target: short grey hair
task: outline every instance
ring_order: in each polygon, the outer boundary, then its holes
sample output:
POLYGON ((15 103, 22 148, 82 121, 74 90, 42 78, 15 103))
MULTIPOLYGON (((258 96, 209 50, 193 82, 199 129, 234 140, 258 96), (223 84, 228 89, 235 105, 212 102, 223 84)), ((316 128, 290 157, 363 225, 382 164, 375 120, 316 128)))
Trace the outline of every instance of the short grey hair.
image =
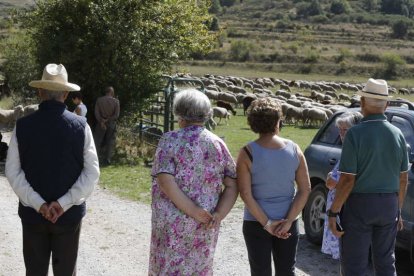
POLYGON ((359 112, 346 112, 338 116, 338 117, 335 122, 336 127, 338 127, 338 129, 341 125, 345 125, 349 127, 349 128, 359 123, 360 121, 363 117, 361 113, 359 112))
POLYGON ((373 107, 378 108, 385 108, 388 101, 386 100, 378 99, 374 98, 364 97, 365 101, 366 104, 373 107))
POLYGON ((64 99, 64 94, 65 96, 66 91, 53 91, 42 89, 43 96, 45 100, 59 100, 64 99))
POLYGON ((197 123, 204 123, 210 119, 211 115, 211 104, 209 98, 202 92, 198 90, 194 89, 186 89, 176 94, 174 100, 173 107, 173 111, 175 115, 188 122, 197 123))

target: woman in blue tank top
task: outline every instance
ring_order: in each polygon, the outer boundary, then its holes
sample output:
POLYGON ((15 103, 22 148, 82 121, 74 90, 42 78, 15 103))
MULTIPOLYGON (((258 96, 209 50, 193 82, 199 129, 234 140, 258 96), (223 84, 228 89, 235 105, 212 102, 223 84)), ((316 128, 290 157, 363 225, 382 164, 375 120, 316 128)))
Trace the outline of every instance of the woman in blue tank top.
POLYGON ((272 275, 271 260, 273 256, 276 275, 295 275, 296 252, 299 236, 297 217, 304 207, 310 192, 310 182, 305 158, 298 145, 291 141, 278 136, 280 128, 281 108, 280 104, 271 98, 263 98, 254 101, 249 108, 247 115, 248 121, 252 131, 259 134, 259 138, 241 149, 237 163, 238 187, 242 198, 245 204, 243 231, 248 253, 251 275, 272 275))

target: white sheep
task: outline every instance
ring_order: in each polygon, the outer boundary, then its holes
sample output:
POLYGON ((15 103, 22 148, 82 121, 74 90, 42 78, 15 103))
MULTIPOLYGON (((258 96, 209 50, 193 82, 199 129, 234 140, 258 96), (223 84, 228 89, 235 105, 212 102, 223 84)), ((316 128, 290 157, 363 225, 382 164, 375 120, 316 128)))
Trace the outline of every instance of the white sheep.
POLYGON ((212 108, 213 112, 213 120, 215 116, 219 118, 219 120, 218 124, 220 124, 222 118, 225 118, 226 122, 226 125, 228 125, 228 119, 229 119, 231 115, 228 111, 227 109, 220 107, 214 107, 212 108))
POLYGON ((3 124, 8 125, 15 122, 18 118, 22 117, 24 110, 22 105, 19 105, 14 108, 15 109, 10 110, 0 109, 0 123, 3 124))

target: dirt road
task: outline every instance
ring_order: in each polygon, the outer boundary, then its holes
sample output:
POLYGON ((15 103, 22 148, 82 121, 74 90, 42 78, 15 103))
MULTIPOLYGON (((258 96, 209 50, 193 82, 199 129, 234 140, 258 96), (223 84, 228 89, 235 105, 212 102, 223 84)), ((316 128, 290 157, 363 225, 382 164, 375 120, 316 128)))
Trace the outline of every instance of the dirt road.
MULTIPOLYGON (((147 275, 150 229, 150 207, 146 205, 121 199, 107 191, 97 187, 93 195, 88 201, 88 213, 83 222, 79 254, 78 269, 78 276, 96 276, 100 275, 119 276, 147 275)), ((0 276, 17 276, 24 275, 24 267, 22 255, 21 227, 20 220, 17 214, 17 199, 4 176, 0 176, 0 276)), ((235 275, 239 276, 250 275, 247 255, 241 231, 242 219, 242 211, 240 207, 234 209, 223 222, 216 252, 214 269, 215 275, 224 276, 235 275)), ((319 248, 307 242, 302 234, 298 251, 297 262, 297 275, 328 276, 338 275, 338 262, 320 253, 319 248)), ((407 269, 407 272, 398 274, 403 276, 414 275, 412 271, 407 269)))

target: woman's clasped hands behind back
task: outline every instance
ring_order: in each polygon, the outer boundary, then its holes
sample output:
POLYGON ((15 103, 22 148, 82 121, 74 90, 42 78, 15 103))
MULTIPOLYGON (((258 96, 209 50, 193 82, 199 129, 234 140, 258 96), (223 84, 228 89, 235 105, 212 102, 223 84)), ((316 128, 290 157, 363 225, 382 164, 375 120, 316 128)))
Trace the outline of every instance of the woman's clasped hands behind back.
POLYGON ((272 235, 282 239, 286 239, 290 237, 291 233, 288 232, 292 225, 292 222, 290 222, 286 219, 281 219, 283 220, 277 220, 271 221, 271 223, 270 224, 266 224, 264 228, 268 233, 272 235))

